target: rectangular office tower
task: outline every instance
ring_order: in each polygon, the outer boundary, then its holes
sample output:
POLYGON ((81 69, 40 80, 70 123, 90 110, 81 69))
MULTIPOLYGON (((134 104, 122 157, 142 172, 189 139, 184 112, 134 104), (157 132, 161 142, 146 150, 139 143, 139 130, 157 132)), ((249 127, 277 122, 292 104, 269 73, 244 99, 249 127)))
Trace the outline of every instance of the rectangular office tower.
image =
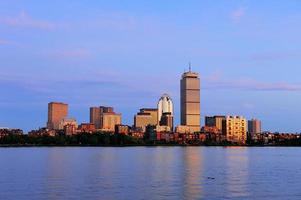
POLYGON ((109 107, 101 106, 99 107, 91 107, 90 110, 90 123, 94 124, 95 128, 100 130, 105 131, 114 132, 115 130, 115 125, 120 125, 121 123, 121 114, 115 113, 113 107, 109 107))
POLYGON ((47 128, 49 129, 53 129, 58 130, 61 121, 68 116, 68 104, 66 104, 58 102, 50 102, 48 105, 48 117, 47 128))
POLYGON ((189 71, 190 72, 186 72, 182 75, 181 84, 180 82, 181 92, 181 98, 181 125, 187 127, 191 133, 200 131, 200 81, 198 73, 196 73, 189 71))

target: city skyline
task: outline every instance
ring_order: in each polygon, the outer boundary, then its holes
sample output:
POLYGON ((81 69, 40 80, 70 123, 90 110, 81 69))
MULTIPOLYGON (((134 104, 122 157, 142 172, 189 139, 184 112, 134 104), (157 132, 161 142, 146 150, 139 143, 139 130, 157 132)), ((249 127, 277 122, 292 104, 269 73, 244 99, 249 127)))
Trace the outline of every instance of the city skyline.
POLYGON ((202 81, 201 90, 202 126, 204 122, 204 116, 221 115, 242 115, 249 119, 258 118, 263 121, 263 130, 290 132, 300 132, 298 117, 301 111, 298 101, 301 97, 300 68, 300 32, 299 27, 301 19, 299 12, 301 5, 298 1, 278 2, 266 1, 259 4, 253 1, 229 1, 216 5, 209 1, 175 2, 171 4, 155 1, 144 4, 135 1, 124 3, 118 2, 93 1, 93 8, 77 0, 69 4, 61 1, 41 2, 30 0, 13 4, 9 1, 0 1, 0 56, 1 60, 0 85, 1 96, 0 101, 0 126, 15 128, 21 128, 26 131, 43 126, 47 118, 47 103, 53 101, 65 102, 69 104, 71 116, 81 121, 89 122, 89 107, 95 105, 110 105, 123 114, 124 123, 132 125, 133 116, 140 107, 156 107, 157 99, 164 93, 169 93, 173 99, 175 108, 175 124, 179 124, 180 102, 178 78, 184 69, 188 70, 188 62, 191 61, 193 70, 199 72, 202 81), (136 105, 132 104, 133 100, 137 101, 136 105), (49 16, 49 10, 54 11, 49 16))

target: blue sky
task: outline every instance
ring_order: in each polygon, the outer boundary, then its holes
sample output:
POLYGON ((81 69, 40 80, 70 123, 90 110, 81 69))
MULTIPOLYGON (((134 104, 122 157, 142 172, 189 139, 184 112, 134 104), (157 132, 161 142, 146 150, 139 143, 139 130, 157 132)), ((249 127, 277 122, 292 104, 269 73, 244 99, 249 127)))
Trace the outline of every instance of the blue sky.
POLYGON ((163 0, 143 1, 134 0, 106 1, 96 0, 82 1, 77 0, 69 1, 53 0, 49 1, 31 0, 1 0, 0 8, 0 127, 20 127, 26 131, 44 126, 47 120, 47 103, 51 101, 61 101, 69 104, 70 116, 77 118, 78 122, 89 122, 89 107, 100 105, 114 106, 116 111, 123 113, 123 123, 132 124, 134 114, 142 107, 155 107, 161 94, 166 92, 171 95, 175 103, 176 123, 179 123, 179 82, 181 74, 188 66, 188 62, 192 61, 192 69, 200 73, 201 79, 201 115, 242 115, 248 118, 256 117, 263 121, 263 130, 301 132, 301 126, 299 122, 301 91, 300 67, 301 55, 301 2, 297 0, 283 1, 226 0, 214 1, 210 0, 180 1, 163 0))

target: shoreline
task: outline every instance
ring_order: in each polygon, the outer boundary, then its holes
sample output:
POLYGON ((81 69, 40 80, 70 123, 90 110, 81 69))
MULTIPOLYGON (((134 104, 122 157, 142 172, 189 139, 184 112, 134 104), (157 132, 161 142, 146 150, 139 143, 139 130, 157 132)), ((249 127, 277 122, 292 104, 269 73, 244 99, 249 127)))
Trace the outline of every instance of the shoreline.
POLYGON ((171 145, 165 144, 167 145, 162 144, 154 145, 35 145, 27 144, 29 145, 19 144, 13 144, 15 145, 9 144, 6 145, 1 143, 0 148, 13 148, 32 147, 84 147, 82 148, 89 147, 118 147, 122 148, 131 147, 222 147, 226 148, 231 147, 231 148, 236 147, 240 147, 238 148, 245 147, 251 147, 249 148, 256 147, 301 147, 301 145, 179 145, 181 144, 175 145, 171 145))

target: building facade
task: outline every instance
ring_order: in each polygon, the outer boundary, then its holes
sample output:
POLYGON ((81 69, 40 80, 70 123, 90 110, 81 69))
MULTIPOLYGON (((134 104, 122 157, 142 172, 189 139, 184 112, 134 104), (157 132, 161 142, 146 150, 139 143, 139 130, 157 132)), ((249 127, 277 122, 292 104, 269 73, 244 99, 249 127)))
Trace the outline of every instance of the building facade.
POLYGON ((162 119, 163 114, 166 113, 170 113, 171 116, 173 116, 173 104, 172 100, 168 94, 163 94, 161 98, 159 99, 158 104, 158 123, 159 125, 162 119))
POLYGON ((222 127, 223 121, 224 120, 227 118, 224 116, 206 116, 205 119, 205 126, 210 127, 215 127, 220 131, 222 131, 222 127))
POLYGON ((98 107, 91 107, 90 110, 90 123, 94 124, 95 128, 99 130, 113 132, 115 131, 115 125, 117 125, 121 124, 121 114, 115 113, 113 107, 109 107, 102 106, 98 107))
POLYGON ((68 104, 57 102, 50 102, 48 105, 48 115, 47 128, 51 130, 57 130, 59 129, 59 125, 61 121, 62 120, 68 116, 68 104))
POLYGON ((66 125, 71 125, 76 127, 76 128, 78 127, 77 122, 75 119, 71 118, 63 118, 59 123, 58 130, 63 130, 66 125))
POLYGON ((262 130, 261 129, 261 121, 257 119, 252 119, 248 121, 248 134, 251 140, 256 134, 261 134, 262 130))
POLYGON ((94 133, 96 130, 95 125, 92 123, 81 123, 78 128, 79 131, 83 133, 94 133))
POLYGON ((134 126, 135 128, 139 128, 145 131, 146 126, 150 125, 154 126, 158 125, 158 109, 150 108, 142 108, 134 117, 134 126))
POLYGON ((227 116, 223 122, 223 126, 222 131, 223 129, 223 133, 226 137, 226 140, 229 142, 235 143, 243 145, 246 144, 247 138, 247 121, 245 118, 236 116, 227 116))
POLYGON ((90 110, 90 123, 94 124, 94 125, 96 129, 100 129, 100 121, 101 111, 100 107, 91 107, 90 110))
POLYGON ((115 112, 112 112, 108 113, 102 113, 100 119, 100 130, 105 131, 111 132, 115 132, 115 126, 121 124, 121 114, 113 113, 115 112))
POLYGON ((200 130, 200 81, 198 73, 196 73, 189 71, 190 72, 185 72, 182 76, 182 78, 180 84, 180 95, 181 115, 181 125, 183 126, 187 126, 191 132, 199 132, 200 130))
POLYGON ((117 134, 128 135, 130 131, 130 127, 126 125, 116 125, 115 128, 115 134, 117 134))
POLYGON ((173 130, 174 119, 172 113, 168 112, 165 112, 161 117, 160 124, 158 125, 163 126, 168 126, 172 132, 173 130))

